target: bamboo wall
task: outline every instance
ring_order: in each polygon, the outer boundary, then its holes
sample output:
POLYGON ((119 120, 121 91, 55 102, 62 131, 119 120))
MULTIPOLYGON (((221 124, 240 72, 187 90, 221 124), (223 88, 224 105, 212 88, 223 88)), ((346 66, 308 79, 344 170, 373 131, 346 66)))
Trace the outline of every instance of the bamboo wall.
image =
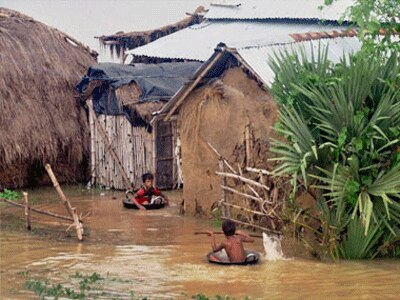
MULTIPOLYGON (((143 184, 141 178, 142 174, 150 171, 154 173, 153 158, 153 151, 152 135, 148 133, 145 127, 133 127, 124 116, 115 116, 99 115, 97 117, 101 126, 106 132, 109 140, 131 182, 133 183, 134 187, 139 187, 143 184)), ((91 159, 92 183, 100 186, 125 190, 124 182, 115 162, 110 154, 110 150, 106 146, 94 123, 92 115, 89 115, 90 122, 91 142, 91 159)))

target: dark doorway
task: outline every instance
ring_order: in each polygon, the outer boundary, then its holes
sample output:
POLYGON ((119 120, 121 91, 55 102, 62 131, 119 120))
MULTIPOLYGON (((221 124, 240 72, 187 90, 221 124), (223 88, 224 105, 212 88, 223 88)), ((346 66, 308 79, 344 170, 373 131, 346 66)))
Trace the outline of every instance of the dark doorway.
POLYGON ((161 189, 172 189, 174 184, 173 175, 173 135, 171 122, 157 122, 156 129, 156 185, 161 189))

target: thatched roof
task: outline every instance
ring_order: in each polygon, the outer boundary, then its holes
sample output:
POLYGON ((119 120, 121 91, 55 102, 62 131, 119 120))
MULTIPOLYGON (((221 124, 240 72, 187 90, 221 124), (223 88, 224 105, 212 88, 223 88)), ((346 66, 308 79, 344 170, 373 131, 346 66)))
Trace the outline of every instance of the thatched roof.
POLYGON ((104 35, 97 38, 105 45, 109 45, 112 52, 116 47, 115 51, 118 56, 120 53, 120 48, 125 49, 133 49, 137 47, 142 46, 170 34, 195 24, 201 23, 204 19, 204 14, 206 11, 203 6, 199 6, 194 12, 187 17, 173 24, 170 24, 157 29, 144 31, 138 31, 125 33, 121 32, 111 35, 104 35))
POLYGON ((59 31, 20 13, 0 7, 0 105, 1 109, 0 128, 0 186, 21 186, 40 178, 43 162, 50 162, 60 177, 60 181, 70 176, 69 181, 74 181, 73 173, 81 174, 81 164, 87 152, 87 146, 88 126, 84 112, 74 97, 74 87, 89 66, 95 63, 95 53, 72 38, 59 31), (64 169, 59 168, 62 164, 64 169))

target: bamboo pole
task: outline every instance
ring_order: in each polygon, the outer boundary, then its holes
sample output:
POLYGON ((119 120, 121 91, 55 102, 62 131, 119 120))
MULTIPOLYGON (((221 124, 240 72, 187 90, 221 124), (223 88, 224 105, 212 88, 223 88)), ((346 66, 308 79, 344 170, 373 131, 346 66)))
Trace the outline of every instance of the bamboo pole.
MULTIPOLYGON (((209 232, 205 231, 204 232, 202 231, 198 231, 193 233, 196 235, 203 234, 207 234, 208 236, 209 232)), ((248 236, 256 238, 263 238, 263 236, 259 235, 248 234, 248 236)), ((224 234, 223 232, 213 231, 214 234, 224 234)))
MULTIPOLYGON (((93 116, 91 111, 89 111, 89 117, 90 135, 91 155, 91 160, 90 158, 91 164, 91 179, 90 177, 91 186, 94 186, 96 183, 96 177, 97 173, 96 171, 97 167, 96 156, 96 149, 95 136, 95 132, 93 116)), ((92 99, 88 101, 92 102, 92 99)))
POLYGON ((228 203, 222 203, 222 205, 228 206, 233 208, 248 212, 252 212, 251 213, 263 216, 267 216, 264 213, 257 211, 252 210, 248 208, 242 207, 241 206, 228 203))
POLYGON ((125 171, 119 159, 111 145, 109 140, 107 134, 101 126, 94 111, 92 103, 88 102, 87 102, 90 113, 92 111, 93 119, 98 130, 103 139, 103 142, 107 145, 107 149, 109 146, 111 155, 115 162, 124 181, 125 187, 127 190, 131 189, 131 184, 125 171))
MULTIPOLYGON (((40 210, 35 208, 29 207, 29 211, 36 212, 36 213, 46 215, 64 220, 73 221, 74 221, 73 218, 56 214, 48 211, 40 210)), ((17 207, 25 208, 25 205, 17 203, 14 202, 6 199, 0 198, 0 200, 17 207)), ((82 222, 81 220, 80 222, 82 222)))
POLYGON ((242 196, 249 199, 257 201, 261 203, 265 201, 261 198, 258 198, 254 196, 244 193, 238 191, 232 188, 227 186, 221 185, 222 189, 226 191, 228 191, 235 194, 242 196))
POLYGON ((25 204, 24 211, 26 226, 27 230, 31 230, 30 210, 29 203, 28 192, 23 192, 24 202, 25 204))
POLYGON ((272 175, 272 172, 268 171, 264 169, 253 168, 251 167, 246 167, 245 170, 251 172, 258 173, 262 173, 264 175, 272 175))
POLYGON ((268 229, 264 227, 258 225, 246 223, 238 220, 224 217, 220 217, 222 218, 220 219, 229 220, 238 224, 251 227, 262 230, 263 231, 279 235, 281 234, 281 232, 273 230, 268 229))
MULTIPOLYGON (((223 208, 222 206, 222 213, 224 217, 230 217, 230 211, 228 207, 224 206, 223 208)), ((222 204, 226 202, 226 193, 224 189, 222 187, 221 192, 221 202, 222 204)), ((219 168, 221 172, 222 173, 223 173, 225 169, 224 167, 224 163, 222 158, 220 158, 219 161, 219 168)), ((221 186, 225 186, 227 185, 227 181, 225 176, 224 175, 221 179, 221 186)))
POLYGON ((63 192, 51 168, 50 164, 45 164, 45 168, 56 190, 60 197, 60 199, 66 208, 71 217, 73 218, 76 230, 77 236, 79 241, 83 241, 83 227, 79 219, 75 208, 73 208, 63 192))
POLYGON ((222 172, 218 172, 217 170, 216 174, 220 176, 228 177, 238 179, 243 182, 254 185, 258 187, 262 188, 268 191, 269 191, 269 187, 266 186, 260 183, 250 179, 244 177, 239 175, 228 173, 222 172))
POLYGON ((248 166, 252 165, 253 162, 251 153, 252 143, 251 145, 250 130, 250 125, 246 125, 245 130, 245 137, 246 155, 246 165, 248 166))
POLYGON ((228 168, 235 174, 237 174, 237 172, 235 170, 228 162, 215 148, 215 147, 212 146, 211 143, 207 142, 208 146, 212 149, 219 158, 220 159, 222 159, 228 168))

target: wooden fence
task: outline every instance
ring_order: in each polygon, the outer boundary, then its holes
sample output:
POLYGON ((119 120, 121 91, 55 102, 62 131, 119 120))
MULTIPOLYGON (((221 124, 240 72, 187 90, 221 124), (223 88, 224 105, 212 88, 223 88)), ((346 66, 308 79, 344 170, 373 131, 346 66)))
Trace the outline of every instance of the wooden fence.
MULTIPOLYGON (((145 127, 135 127, 131 125, 125 116, 115 116, 99 115, 97 118, 99 124, 105 131, 111 147, 118 159, 129 180, 134 187, 138 187, 142 184, 141 175, 147 172, 154 172, 153 159, 153 151, 152 134, 148 132, 145 127)), ((93 114, 90 112, 91 152, 91 166, 92 184, 96 184, 101 186, 118 189, 127 189, 123 174, 117 164, 118 164, 111 154, 111 150, 105 142, 94 121, 93 114)))

